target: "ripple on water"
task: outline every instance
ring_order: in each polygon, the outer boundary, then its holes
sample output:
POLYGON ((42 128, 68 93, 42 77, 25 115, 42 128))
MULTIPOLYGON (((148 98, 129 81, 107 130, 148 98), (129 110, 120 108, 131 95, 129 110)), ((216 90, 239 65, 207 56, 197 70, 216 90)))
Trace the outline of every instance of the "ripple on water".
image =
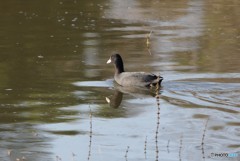
MULTIPOLYGON (((226 75, 218 74, 195 74, 192 76, 188 75, 183 79, 177 79, 177 77, 170 78, 170 81, 164 81, 163 88, 162 99, 175 108, 174 112, 176 112, 176 118, 179 118, 175 124, 179 124, 177 127, 185 128, 183 138, 183 143, 191 148, 192 146, 199 150, 199 156, 201 156, 201 150, 207 159, 211 153, 234 152, 239 151, 240 147, 238 143, 240 134, 239 122, 240 92, 240 79, 239 75, 233 74, 226 75), (209 117, 209 121, 204 132, 204 125, 199 127, 200 122, 198 120, 205 120, 209 117), (193 122, 197 121, 195 125, 190 125, 190 127, 184 127, 183 122, 190 124, 195 123, 193 122), (201 146, 201 138, 205 136, 203 146, 201 146), (194 140, 195 137, 199 140, 194 140)), ((174 132, 182 130, 176 128, 174 132)))
POLYGON ((164 95, 168 97, 168 101, 173 104, 179 105, 183 107, 189 107, 188 105, 205 108, 213 108, 227 112, 238 113, 239 109, 235 107, 240 107, 240 97, 239 99, 240 91, 240 83, 235 83, 240 78, 225 79, 225 82, 221 82, 219 78, 207 78, 203 79, 199 78, 192 79, 187 79, 183 81, 165 83, 164 88, 165 90, 164 95))

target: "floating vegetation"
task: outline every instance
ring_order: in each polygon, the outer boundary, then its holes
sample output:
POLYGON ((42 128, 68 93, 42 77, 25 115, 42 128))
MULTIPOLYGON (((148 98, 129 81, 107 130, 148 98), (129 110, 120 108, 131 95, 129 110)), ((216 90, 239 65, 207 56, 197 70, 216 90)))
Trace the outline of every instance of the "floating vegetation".
POLYGON ((89 138, 89 145, 88 158, 86 159, 90 160, 91 155, 91 151, 92 139, 92 112, 90 107, 89 105, 90 112, 89 117, 90 121, 90 125, 89 138))
POLYGON ((151 41, 150 43, 150 38, 153 31, 149 31, 151 32, 148 34, 147 33, 146 39, 146 43, 147 49, 150 55, 152 55, 151 52, 150 47, 151 41))
POLYGON ((209 117, 206 121, 203 132, 201 144, 202 154, 203 159, 205 160, 205 156, 204 145, 205 138, 207 126, 208 125, 209 117))
MULTIPOLYGON (((159 153, 158 142, 158 138, 160 123, 160 102, 159 97, 160 99, 159 92, 156 92, 157 109, 157 123, 155 137, 156 154, 156 161, 160 160, 159 159, 159 153)), ((157 87, 157 89, 155 90, 159 91, 159 90, 158 88, 160 87, 157 87)), ((157 86, 160 86, 158 84, 157 84, 157 86)))
POLYGON ((170 140, 168 140, 167 147, 168 154, 170 152, 169 149, 170 140))
POLYGON ((179 161, 182 161, 182 149, 183 145, 182 147, 183 141, 183 135, 181 135, 180 139, 179 152, 179 161))
POLYGON ((145 159, 147 159, 146 154, 147 156, 147 136, 146 136, 144 144, 144 151, 145 159))
POLYGON ((60 158, 57 154, 56 159, 56 161, 62 161, 61 156, 60 158))
POLYGON ((128 160, 128 156, 129 148, 131 147, 127 146, 126 153, 125 152, 125 157, 126 161, 128 160))
POLYGON ((72 152, 72 161, 76 161, 75 158, 76 154, 72 152))

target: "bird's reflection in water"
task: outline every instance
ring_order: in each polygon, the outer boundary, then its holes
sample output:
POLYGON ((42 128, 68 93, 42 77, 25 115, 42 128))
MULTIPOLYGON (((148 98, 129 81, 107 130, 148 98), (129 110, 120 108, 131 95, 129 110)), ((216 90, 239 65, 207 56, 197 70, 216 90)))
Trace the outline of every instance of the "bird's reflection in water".
POLYGON ((127 94, 137 98, 145 98, 150 96, 152 97, 159 96, 160 90, 155 87, 150 88, 130 87, 124 87, 119 85, 115 83, 114 84, 114 94, 108 97, 106 97, 106 100, 111 108, 118 108, 121 104, 123 97, 124 94, 127 94))
POLYGON ((115 88, 114 94, 112 96, 108 97, 106 97, 106 100, 111 108, 118 108, 120 105, 122 101, 123 95, 123 93, 116 89, 115 88))

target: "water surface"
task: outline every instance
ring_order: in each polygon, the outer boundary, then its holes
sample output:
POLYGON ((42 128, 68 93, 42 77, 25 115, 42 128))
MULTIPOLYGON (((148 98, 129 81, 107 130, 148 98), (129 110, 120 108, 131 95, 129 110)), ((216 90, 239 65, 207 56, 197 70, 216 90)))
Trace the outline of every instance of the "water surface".
POLYGON ((0 1, 0 36, 0 110, 0 160, 7 161, 19 159, 42 161, 79 160, 105 161, 110 160, 146 160, 150 161, 209 160, 226 160, 237 161, 240 157, 222 157, 216 156, 223 153, 240 155, 240 109, 240 66, 239 59, 240 43, 239 26, 240 4, 237 0, 191 1, 184 0, 176 1, 136 1, 98 0, 93 2, 72 0, 68 1, 15 1, 0 1), (105 63, 113 52, 120 52, 123 58, 126 70, 131 71, 145 71, 160 74, 165 78, 157 98, 154 89, 123 88, 114 83, 113 77, 114 67, 105 63))

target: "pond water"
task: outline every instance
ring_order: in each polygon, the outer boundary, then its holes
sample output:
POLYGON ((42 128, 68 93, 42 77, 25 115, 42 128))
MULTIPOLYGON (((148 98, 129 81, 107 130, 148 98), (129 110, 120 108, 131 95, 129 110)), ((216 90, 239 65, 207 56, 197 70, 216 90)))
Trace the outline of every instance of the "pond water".
POLYGON ((124 1, 112 0, 101 0, 89 1, 85 0, 23 1, 14 0, 0 2, 0 36, 0 145, 0 160, 5 161, 25 160, 30 161, 50 161, 85 160, 96 161, 119 160, 138 161, 144 160, 167 161, 210 161, 219 160, 240 161, 240 153, 240 38, 240 4, 238 0, 215 0, 211 1, 183 0, 174 1, 142 0, 124 1), (126 70, 131 71, 144 71, 160 74, 164 77, 161 89, 157 93, 152 89, 146 89, 126 88, 118 86, 113 79, 114 67, 105 63, 110 55, 118 51, 123 57, 126 70))

